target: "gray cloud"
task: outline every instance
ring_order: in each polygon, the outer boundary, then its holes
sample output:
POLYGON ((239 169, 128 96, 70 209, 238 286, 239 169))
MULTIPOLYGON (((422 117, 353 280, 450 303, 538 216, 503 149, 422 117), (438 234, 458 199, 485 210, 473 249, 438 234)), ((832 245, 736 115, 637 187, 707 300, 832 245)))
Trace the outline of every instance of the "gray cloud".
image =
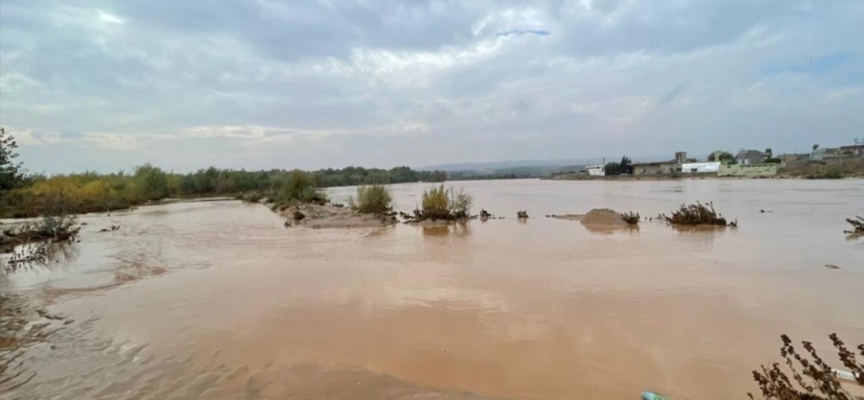
POLYGON ((156 2, 140 0, 4 0, 0 21, 0 122, 20 137, 22 157, 31 169, 53 172, 88 169, 112 170, 147 161, 182 170, 211 165, 241 168, 422 165, 446 162, 664 154, 679 149, 706 153, 716 148, 772 147, 777 151, 803 150, 816 141, 827 145, 850 142, 864 123, 864 53, 857 38, 864 37, 862 1, 791 1, 787 0, 706 2, 610 0, 475 2, 450 1, 382 2, 349 1, 285 2, 273 0, 156 2))

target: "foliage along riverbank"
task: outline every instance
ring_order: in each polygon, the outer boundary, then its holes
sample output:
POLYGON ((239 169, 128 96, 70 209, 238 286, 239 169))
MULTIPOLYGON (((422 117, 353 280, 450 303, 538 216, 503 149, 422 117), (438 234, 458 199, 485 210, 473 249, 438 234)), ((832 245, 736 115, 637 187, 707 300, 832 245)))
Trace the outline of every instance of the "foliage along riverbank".
POLYGON ((418 171, 405 166, 388 169, 349 167, 342 169, 324 169, 313 172, 277 169, 262 171, 255 171, 209 168, 185 174, 171 172, 149 164, 138 166, 131 173, 121 172, 104 174, 93 172, 55 175, 27 174, 22 164, 17 161, 17 145, 13 137, 0 130, 0 218, 17 218, 43 215, 76 214, 126 209, 138 205, 171 197, 236 196, 241 193, 256 193, 281 201, 296 199, 313 202, 327 201, 315 188, 339 186, 417 182, 442 182, 448 178, 444 171, 418 171))
POLYGON ((0 195, 0 218, 33 217, 52 211, 61 211, 65 213, 86 213, 125 209, 152 201, 173 197, 194 197, 228 195, 235 196, 239 193, 267 193, 278 199, 284 190, 290 192, 289 197, 296 197, 311 201, 316 197, 313 189, 340 184, 394 183, 444 180, 443 176, 434 172, 414 171, 407 167, 399 167, 389 170, 368 170, 361 168, 350 167, 343 170, 326 170, 313 172, 280 170, 260 171, 227 170, 210 168, 187 174, 171 173, 146 163, 136 168, 133 173, 100 174, 92 172, 47 177, 40 175, 25 177, 19 186, 0 195), (51 210, 58 207, 62 210, 51 210))

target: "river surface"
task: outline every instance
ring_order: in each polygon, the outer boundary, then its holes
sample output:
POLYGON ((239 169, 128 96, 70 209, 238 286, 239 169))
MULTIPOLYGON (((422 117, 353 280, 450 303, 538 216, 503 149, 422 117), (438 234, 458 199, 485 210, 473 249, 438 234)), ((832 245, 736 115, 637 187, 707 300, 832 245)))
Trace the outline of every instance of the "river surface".
MULTIPOLYGON (((637 399, 642 391, 652 390, 675 399, 735 399, 757 391, 750 373, 761 364, 779 361, 780 334, 815 342, 825 359, 837 363, 827 335, 835 331, 848 343, 864 343, 864 239, 847 240, 845 217, 864 214, 864 181, 704 180, 642 182, 571 182, 524 180, 449 183, 473 195, 475 207, 507 218, 430 229, 404 225, 373 229, 285 229, 283 219, 265 207, 232 201, 187 203, 142 207, 132 212, 85 216, 81 240, 48 267, 18 271, 0 282, 0 290, 23 295, 69 322, 44 340, 25 347, 20 368, 32 379, 14 390, 0 394, 1 399, 637 399), (638 229, 589 229, 578 222, 544 218, 548 214, 582 213, 603 207, 655 216, 696 200, 710 201, 728 218, 740 221, 737 229, 677 230, 659 222, 643 222, 638 229), (531 218, 521 222, 515 218, 517 210, 527 210, 531 218), (113 224, 121 229, 98 233, 113 224)), ((398 210, 412 210, 426 184, 393 185, 398 210)), ((329 189, 331 198, 344 202, 354 188, 329 189)))

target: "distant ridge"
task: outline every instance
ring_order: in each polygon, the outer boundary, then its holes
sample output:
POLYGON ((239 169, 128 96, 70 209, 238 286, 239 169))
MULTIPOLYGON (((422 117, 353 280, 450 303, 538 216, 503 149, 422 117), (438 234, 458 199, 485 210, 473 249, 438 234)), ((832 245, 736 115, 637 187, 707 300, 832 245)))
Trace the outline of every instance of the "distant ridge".
POLYGON ((490 170, 521 168, 532 167, 557 167, 573 165, 586 165, 588 159, 558 159, 556 160, 525 160, 505 161, 491 162, 461 163, 445 164, 421 167, 415 168, 424 171, 440 170, 443 171, 467 171, 490 170))

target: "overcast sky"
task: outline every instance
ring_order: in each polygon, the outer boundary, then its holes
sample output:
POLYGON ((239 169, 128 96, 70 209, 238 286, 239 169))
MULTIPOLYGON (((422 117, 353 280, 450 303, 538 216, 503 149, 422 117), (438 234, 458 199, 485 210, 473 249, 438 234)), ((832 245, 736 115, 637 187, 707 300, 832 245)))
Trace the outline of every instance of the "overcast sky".
POLYGON ((182 172, 208 166, 243 168, 315 168, 354 165, 382 167, 504 160, 670 155, 677 150, 708 154, 711 150, 772 147, 777 151, 807 151, 814 142, 826 146, 847 144, 864 133, 864 1, 732 0, 419 1, 137 0, 0 0, 0 123, 18 138, 23 161, 31 171, 59 172, 127 169, 147 161, 182 172))

